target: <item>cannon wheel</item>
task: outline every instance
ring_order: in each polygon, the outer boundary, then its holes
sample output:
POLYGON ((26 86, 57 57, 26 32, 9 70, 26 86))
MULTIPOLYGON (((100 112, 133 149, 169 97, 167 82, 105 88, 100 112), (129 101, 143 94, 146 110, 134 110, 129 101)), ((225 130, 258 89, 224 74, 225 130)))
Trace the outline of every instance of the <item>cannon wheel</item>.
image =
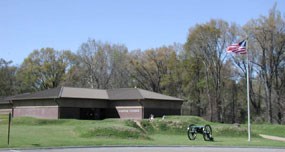
POLYGON ((212 129, 210 125, 205 125, 204 128, 203 137, 205 141, 212 141, 213 140, 212 133, 212 129))
POLYGON ((189 140, 195 140, 196 136, 196 134, 193 126, 194 126, 196 125, 193 124, 189 125, 188 129, 189 128, 187 132, 187 133, 189 140))

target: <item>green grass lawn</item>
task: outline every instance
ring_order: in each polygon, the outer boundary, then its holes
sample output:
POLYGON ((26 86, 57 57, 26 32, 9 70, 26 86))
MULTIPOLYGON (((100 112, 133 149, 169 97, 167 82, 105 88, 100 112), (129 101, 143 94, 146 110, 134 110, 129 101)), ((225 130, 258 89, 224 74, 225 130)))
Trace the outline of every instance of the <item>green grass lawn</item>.
POLYGON ((283 142, 269 140, 261 138, 258 134, 263 133, 261 134, 273 135, 281 137, 285 137, 285 125, 252 124, 252 142, 247 142, 247 125, 242 125, 239 127, 229 124, 210 123, 198 117, 188 116, 169 116, 163 120, 158 118, 153 121, 145 120, 140 121, 141 126, 138 126, 134 121, 130 120, 108 119, 99 121, 89 120, 49 120, 30 118, 14 118, 12 123, 10 145, 7 145, 7 124, 8 120, 6 115, 0 115, 0 148, 18 147, 22 148, 39 147, 79 146, 97 146, 120 145, 125 145, 132 146, 139 145, 168 146, 172 145, 195 146, 241 146, 276 147, 285 147, 285 143, 283 142), (214 142, 205 142, 202 135, 198 134, 196 140, 192 141, 188 140, 186 133, 187 126, 192 123, 201 125, 208 124, 212 126, 213 130, 214 142))

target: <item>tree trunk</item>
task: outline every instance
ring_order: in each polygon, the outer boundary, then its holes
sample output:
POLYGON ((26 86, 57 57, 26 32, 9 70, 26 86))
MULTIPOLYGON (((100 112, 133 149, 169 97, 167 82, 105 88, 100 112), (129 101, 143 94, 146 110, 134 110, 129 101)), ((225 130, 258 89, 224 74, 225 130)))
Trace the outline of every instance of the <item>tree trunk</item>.
POLYGON ((210 103, 210 121, 213 121, 213 103, 211 101, 210 90, 209 83, 209 79, 208 68, 206 68, 206 77, 207 87, 207 91, 208 103, 210 103))
POLYGON ((267 120, 269 123, 273 123, 272 114, 272 108, 271 93, 271 88, 269 88, 266 84, 265 82, 265 94, 266 98, 265 96, 266 102, 266 109, 267 113, 266 111, 267 116, 267 120))

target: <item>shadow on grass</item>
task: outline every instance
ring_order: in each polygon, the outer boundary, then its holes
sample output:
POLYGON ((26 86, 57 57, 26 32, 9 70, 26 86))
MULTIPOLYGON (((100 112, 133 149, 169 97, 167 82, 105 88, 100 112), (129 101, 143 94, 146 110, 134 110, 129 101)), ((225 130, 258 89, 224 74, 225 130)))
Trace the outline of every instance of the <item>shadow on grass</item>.
POLYGON ((32 146, 39 147, 41 147, 41 144, 32 144, 32 146))

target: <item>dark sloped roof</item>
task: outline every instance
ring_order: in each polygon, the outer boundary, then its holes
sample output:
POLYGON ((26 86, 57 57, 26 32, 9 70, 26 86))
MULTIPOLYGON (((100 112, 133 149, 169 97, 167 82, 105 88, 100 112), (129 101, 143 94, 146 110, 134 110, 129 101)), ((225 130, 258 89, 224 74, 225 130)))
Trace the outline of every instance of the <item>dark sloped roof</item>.
POLYGON ((18 100, 35 99, 46 99, 55 98, 59 98, 60 90, 61 92, 62 87, 58 87, 58 88, 49 89, 45 90, 32 93, 27 93, 16 95, 13 97, 12 96, 12 100, 18 100))
POLYGON ((168 100, 177 100, 182 101, 184 100, 175 97, 169 96, 166 95, 153 92, 141 89, 137 89, 143 97, 145 99, 153 99, 168 100))
POLYGON ((154 99, 165 100, 169 100, 184 101, 181 99, 177 98, 161 94, 145 90, 136 88, 121 88, 117 89, 111 89, 107 90, 109 97, 110 100, 125 100, 142 99, 154 99))
POLYGON ((64 98, 75 98, 94 99, 108 99, 108 95, 106 90, 93 89, 83 88, 62 87, 61 87, 57 87, 59 88, 56 88, 40 91, 32 93, 27 93, 16 95, 12 97, 12 100, 17 100, 36 99, 45 99, 64 98))
POLYGON ((136 88, 121 88, 117 89, 111 89, 107 90, 109 97, 110 100, 125 100, 140 99, 144 99, 144 98, 136 88))
POLYGON ((97 99, 108 99, 108 95, 106 90, 93 89, 87 88, 78 88, 66 87, 62 87, 62 90, 60 96, 62 98, 80 98, 97 99))
POLYGON ((123 88, 104 90, 95 89, 81 88, 63 87, 59 87, 57 88, 56 88, 40 91, 33 93, 27 93, 13 96, 8 100, 17 100, 38 99, 44 99, 65 98, 74 98, 91 99, 95 99, 114 100, 127 100, 148 99, 170 100, 182 101, 184 100, 177 98, 157 93, 141 89, 135 88, 123 88))

